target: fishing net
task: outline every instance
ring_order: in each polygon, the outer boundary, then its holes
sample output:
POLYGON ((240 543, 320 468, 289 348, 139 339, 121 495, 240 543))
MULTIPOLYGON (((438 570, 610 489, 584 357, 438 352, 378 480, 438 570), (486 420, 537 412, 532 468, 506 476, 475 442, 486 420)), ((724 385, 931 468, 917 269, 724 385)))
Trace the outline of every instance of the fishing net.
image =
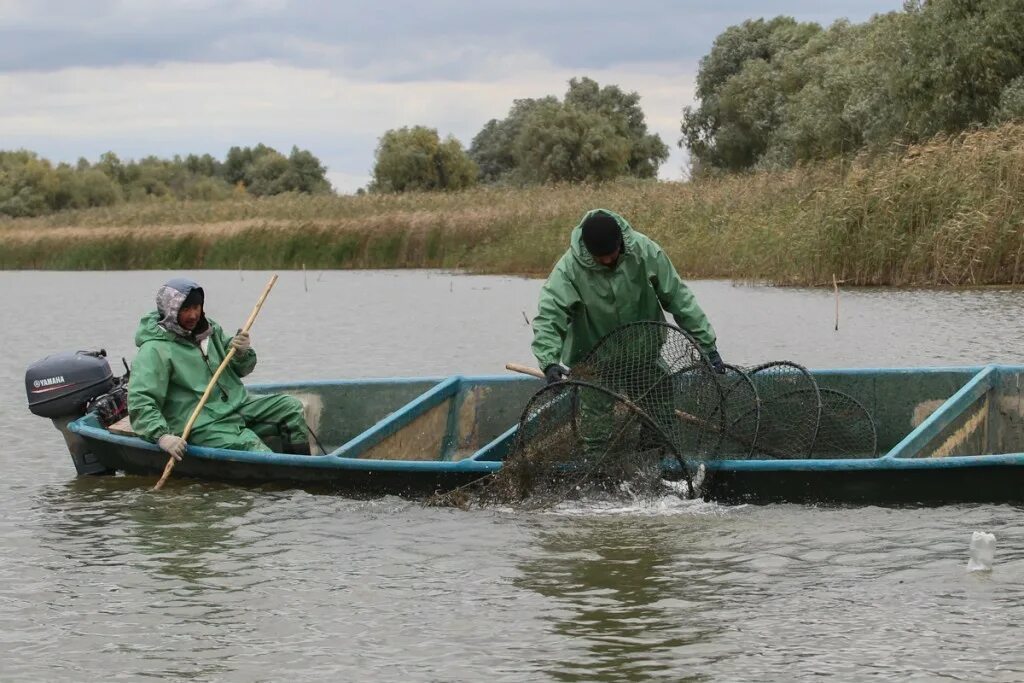
MULTIPOLYGON (((748 368, 726 365, 724 373, 716 372, 693 339, 679 328, 665 322, 641 322, 624 325, 603 338, 571 371, 568 380, 548 385, 532 397, 522 414, 512 446, 499 471, 474 487, 477 502, 532 509, 551 507, 565 501, 596 496, 661 497, 672 480, 688 482, 701 464, 710 460, 873 457, 876 447, 875 426, 868 411, 855 398, 835 389, 820 389, 810 371, 790 361, 775 361, 748 368)), ((464 491, 450 501, 464 502, 464 491)), ((443 496, 431 502, 445 504, 443 496)))
POLYGON ((721 390, 714 371, 693 339, 677 327, 667 323, 646 321, 627 324, 615 330, 600 340, 589 354, 572 369, 571 380, 590 382, 634 403, 666 436, 676 451, 694 458, 712 457, 718 451, 725 428, 725 415, 719 410, 722 403, 721 390))
POLYGON ((754 454, 760 430, 761 414, 759 396, 754 382, 744 369, 733 365, 725 365, 726 371, 716 378, 721 388, 721 400, 715 410, 722 416, 713 416, 712 423, 721 423, 723 431, 721 441, 716 456, 725 459, 746 459, 754 454))
POLYGON ((526 509, 547 507, 569 500, 626 494, 635 497, 660 495, 667 460, 674 462, 676 471, 682 472, 683 462, 669 435, 636 403, 601 386, 578 380, 571 380, 546 386, 532 398, 523 414, 511 453, 499 473, 486 483, 480 496, 483 503, 517 505, 526 509))
POLYGON ((803 367, 787 361, 776 361, 757 366, 747 371, 757 393, 759 413, 759 429, 753 448, 755 455, 778 459, 808 458, 813 451, 820 423, 821 413, 821 400, 817 385, 811 374, 803 367))
POLYGON ((857 400, 844 392, 822 387, 819 390, 822 403, 821 419, 812 457, 825 458, 871 458, 877 455, 877 430, 868 410, 857 400))

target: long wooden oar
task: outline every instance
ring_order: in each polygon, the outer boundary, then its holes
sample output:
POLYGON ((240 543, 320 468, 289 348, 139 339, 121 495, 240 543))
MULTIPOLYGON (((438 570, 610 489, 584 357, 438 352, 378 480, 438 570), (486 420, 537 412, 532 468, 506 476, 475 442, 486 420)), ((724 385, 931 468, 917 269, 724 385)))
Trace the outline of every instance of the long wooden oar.
MULTIPOLYGON (((235 348, 231 347, 228 351, 218 367, 186 424, 180 438, 187 440, 191 430, 201 411, 208 399, 219 378, 235 354, 235 348)), ((278 278, 276 273, 268 282, 249 317, 241 331, 248 333, 262 306, 278 278)), ((168 460, 160 478, 152 490, 160 490, 168 479, 177 461, 172 455, 168 460)))

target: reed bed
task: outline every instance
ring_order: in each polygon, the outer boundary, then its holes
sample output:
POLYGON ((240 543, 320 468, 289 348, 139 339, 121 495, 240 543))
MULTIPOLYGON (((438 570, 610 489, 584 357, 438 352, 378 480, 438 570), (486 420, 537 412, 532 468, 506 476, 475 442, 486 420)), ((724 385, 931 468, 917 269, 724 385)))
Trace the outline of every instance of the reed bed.
POLYGON ((0 269, 385 268, 449 268, 488 273, 545 274, 567 246, 569 232, 586 210, 600 206, 620 212, 637 228, 658 241, 686 277, 736 279, 798 285, 831 283, 833 275, 851 285, 969 285, 1022 283, 1024 247, 1024 125, 1014 124, 935 139, 892 155, 691 182, 620 181, 606 184, 470 190, 458 193, 343 196, 285 196, 202 202, 148 202, 61 213, 38 218, 0 221, 0 269))

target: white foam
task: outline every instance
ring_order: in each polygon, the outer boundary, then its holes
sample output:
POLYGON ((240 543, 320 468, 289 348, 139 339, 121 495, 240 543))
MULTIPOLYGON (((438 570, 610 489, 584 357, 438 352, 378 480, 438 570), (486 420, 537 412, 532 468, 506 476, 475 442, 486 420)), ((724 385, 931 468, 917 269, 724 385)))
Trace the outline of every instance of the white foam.
POLYGON ((568 516, 629 515, 634 516, 711 515, 720 515, 729 510, 734 510, 745 506, 723 506, 713 502, 706 502, 699 498, 690 498, 688 485, 682 481, 661 481, 665 488, 665 495, 656 498, 632 495, 628 484, 621 484, 622 491, 628 496, 606 500, 592 499, 564 502, 549 510, 549 514, 568 516))

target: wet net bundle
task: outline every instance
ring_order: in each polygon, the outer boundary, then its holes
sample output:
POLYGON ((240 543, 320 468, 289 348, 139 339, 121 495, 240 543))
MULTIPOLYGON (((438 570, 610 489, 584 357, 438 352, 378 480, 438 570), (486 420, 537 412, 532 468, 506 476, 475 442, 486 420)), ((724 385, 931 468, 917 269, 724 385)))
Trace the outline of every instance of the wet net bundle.
POLYGON ((501 469, 477 489, 478 502, 533 508, 551 507, 567 500, 600 496, 661 497, 672 481, 688 483, 704 461, 724 459, 778 459, 874 457, 876 444, 875 426, 868 411, 853 397, 836 389, 822 388, 804 367, 788 361, 775 361, 747 368, 726 365, 724 373, 716 372, 693 339, 680 329, 666 322, 640 322, 624 325, 603 338, 583 361, 572 367, 569 379, 546 386, 531 398, 521 417, 513 443, 501 469))

